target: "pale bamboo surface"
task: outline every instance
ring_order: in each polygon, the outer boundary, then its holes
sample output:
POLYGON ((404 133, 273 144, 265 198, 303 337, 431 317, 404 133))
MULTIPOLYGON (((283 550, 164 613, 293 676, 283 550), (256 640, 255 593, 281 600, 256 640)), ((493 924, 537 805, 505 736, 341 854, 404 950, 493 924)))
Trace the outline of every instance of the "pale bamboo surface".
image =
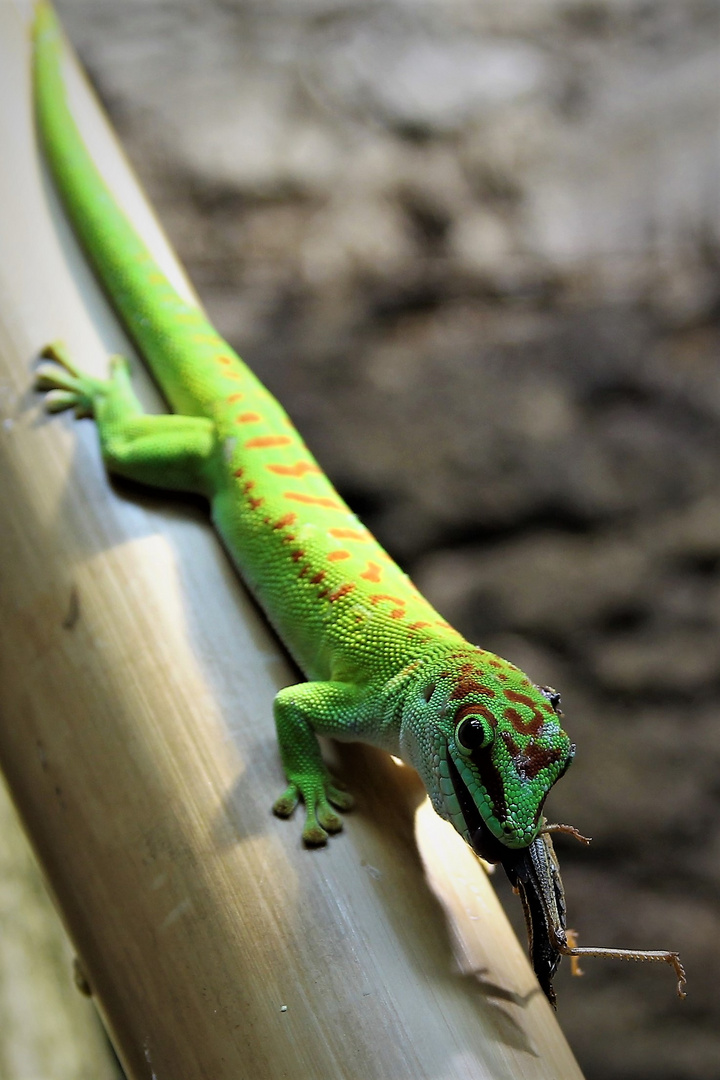
POLYGON ((4 784, 0 781, 0 1076, 5 1080, 120 1080, 120 1074, 91 1001, 72 989, 73 951, 45 889, 38 868, 4 784))
MULTIPOLYGON (((362 746, 332 750, 359 803, 342 836, 317 853, 301 849, 299 822, 277 822, 268 810, 282 783, 271 715, 272 694, 295 676, 233 573, 200 508, 168 498, 110 487, 103 472, 92 423, 44 417, 30 388, 33 357, 48 340, 62 338, 85 367, 101 375, 108 353, 130 349, 83 261, 37 159, 30 116, 27 29, 29 6, 0 1, 0 487, 4 517, 0 538, 0 760, 128 1077, 182 1080, 257 1078, 426 1080, 575 1080, 578 1068, 481 867, 466 847, 424 804, 415 774, 362 746)), ((72 101, 97 159, 167 270, 184 281, 82 81, 73 76, 72 101)), ((146 375, 138 371, 140 394, 150 406, 159 403, 146 375)))

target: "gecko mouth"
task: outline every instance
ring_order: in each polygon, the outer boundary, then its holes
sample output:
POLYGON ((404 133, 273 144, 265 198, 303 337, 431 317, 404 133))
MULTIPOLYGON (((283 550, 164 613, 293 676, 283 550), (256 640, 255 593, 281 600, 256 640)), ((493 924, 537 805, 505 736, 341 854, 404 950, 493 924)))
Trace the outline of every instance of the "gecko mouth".
POLYGON ((519 853, 503 844, 489 829, 467 787, 463 781, 450 753, 447 757, 450 778, 466 825, 472 848, 483 859, 491 863, 502 863, 507 871, 506 861, 514 864, 519 853))

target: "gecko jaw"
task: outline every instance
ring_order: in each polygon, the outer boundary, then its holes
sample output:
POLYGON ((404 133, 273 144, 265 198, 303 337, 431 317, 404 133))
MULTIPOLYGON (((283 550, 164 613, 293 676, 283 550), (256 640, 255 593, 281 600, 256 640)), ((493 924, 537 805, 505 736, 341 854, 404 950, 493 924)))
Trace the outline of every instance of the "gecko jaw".
POLYGON ((507 856, 509 849, 493 834, 485 821, 461 776, 453 760, 452 755, 448 753, 447 760, 450 776, 466 827, 470 845, 478 856, 491 863, 502 862, 507 856))

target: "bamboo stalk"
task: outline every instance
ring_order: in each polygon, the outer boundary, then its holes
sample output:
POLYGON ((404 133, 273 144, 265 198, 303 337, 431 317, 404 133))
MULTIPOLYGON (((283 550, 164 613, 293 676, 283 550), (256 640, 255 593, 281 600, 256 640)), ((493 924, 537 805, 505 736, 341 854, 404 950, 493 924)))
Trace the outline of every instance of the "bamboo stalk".
MULTIPOLYGON (((360 803, 342 835, 320 852, 302 850, 299 824, 274 820, 268 809, 283 783, 271 719, 272 694, 295 676, 230 568, 199 507, 110 486, 103 473, 92 423, 43 417, 30 389, 31 359, 48 340, 62 338, 85 366, 101 375, 109 352, 131 352, 76 246, 38 161, 31 131, 26 23, 15 6, 0 5, 0 362, 3 529, 0 535, 0 761, 128 1077, 223 1080, 246 1078, 513 1078, 573 1080, 581 1075, 479 863, 452 831, 427 810, 416 775, 367 747, 329 748, 360 803)), ((87 89, 71 64, 73 107, 102 168, 167 271, 184 281, 87 89)), ((144 402, 158 404, 146 374, 137 377, 144 402)))

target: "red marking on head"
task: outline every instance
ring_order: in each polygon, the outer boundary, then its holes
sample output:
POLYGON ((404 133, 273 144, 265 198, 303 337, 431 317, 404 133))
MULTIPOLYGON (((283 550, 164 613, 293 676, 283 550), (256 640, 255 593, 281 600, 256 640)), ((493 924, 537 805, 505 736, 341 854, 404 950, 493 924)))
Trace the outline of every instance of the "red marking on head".
POLYGON ((520 775, 530 779, 535 779, 542 770, 558 762, 562 757, 562 752, 559 747, 551 748, 544 748, 531 742, 527 747, 513 758, 514 763, 520 775))
POLYGON ((352 592, 356 587, 354 583, 345 583, 333 592, 329 593, 327 597, 329 602, 334 602, 344 596, 352 592))
MULTIPOLYGON (((251 510, 255 510, 261 506, 265 501, 263 497, 257 498, 250 498, 249 503, 251 510)), ((270 520, 266 519, 266 524, 270 520)))
MULTIPOLYGON (((529 705, 532 711, 532 718, 526 721, 520 713, 515 709, 511 707, 505 708, 503 715, 519 733, 526 734, 536 734, 543 727, 543 718, 539 710, 535 706, 530 700, 529 705)), ((515 694, 511 691, 505 691, 506 695, 510 700, 517 700, 525 696, 515 694)), ((523 704, 528 704, 526 700, 523 704)))
POLYGON ((372 583, 378 583, 381 579, 381 568, 378 564, 368 560, 367 566, 363 573, 361 573, 360 577, 372 583))
POLYGON ((330 535, 339 539, 351 539, 363 541, 367 541, 369 538, 369 533, 346 528, 334 528, 329 530, 330 535))
POLYGON ((240 392, 236 392, 230 395, 229 395, 227 399, 228 403, 234 403, 240 400, 244 397, 244 394, 240 392))
POLYGON ((236 423, 241 424, 259 422, 262 418, 257 412, 247 412, 238 415, 236 418, 236 423))
POLYGON ((298 561, 304 557, 305 553, 304 549, 297 549, 291 553, 291 557, 294 561, 298 561))
POLYGON ((536 702, 529 696, 510 689, 506 691, 506 697, 511 701, 525 705, 532 709, 536 709, 536 702))
POLYGON ((238 478, 242 477, 244 473, 244 470, 241 466, 234 471, 233 475, 238 478))
POLYGON ((489 662, 490 666, 497 668, 501 668, 505 666, 500 660, 495 659, 491 659, 489 662))
POLYGON ((243 491, 246 495, 250 491, 255 488, 256 484, 255 480, 247 480, 243 486, 243 491))
POLYGON ((291 466, 287 466, 278 464, 271 464, 266 466, 268 470, 278 475, 285 476, 301 477, 308 473, 318 474, 322 472, 319 467, 309 462, 300 461, 291 466))
POLYGON ((294 542, 296 538, 296 534, 292 533, 288 533, 281 538, 281 543, 289 543, 294 542))
POLYGON ((327 557, 328 561, 334 562, 343 560, 351 557, 350 553, 344 550, 335 550, 328 553, 327 557))
POLYGON ((424 621, 420 621, 409 625, 408 629, 413 630, 418 630, 422 628, 431 626, 432 624, 429 622, 424 621))
POLYGON ((290 512, 278 519, 273 526, 273 529, 281 529, 294 524, 297 519, 297 514, 290 512))
POLYGON ((498 673, 496 677, 500 680, 503 681, 507 681, 509 680, 509 676, 507 674, 503 673, 498 673))
POLYGON ((472 715, 478 715, 484 718, 495 728, 497 724, 497 720, 489 708, 480 702, 473 704, 468 704, 458 709, 454 719, 456 725, 467 716, 472 715))
POLYGON ((246 441, 244 445, 246 449, 276 447, 288 445, 292 443, 292 439, 288 436, 260 436, 246 441))
POLYGON ((311 584, 318 584, 324 579, 326 575, 326 571, 321 570, 314 575, 310 580, 311 584))
POLYGON ((335 500, 327 497, 311 496, 300 493, 290 492, 284 492, 283 497, 287 499, 303 503, 303 504, 320 506, 332 509, 342 510, 344 508, 335 500))
POLYGON ((501 737, 513 759, 517 758, 521 753, 520 749, 510 733, 506 731, 501 732, 501 737))
POLYGON ((309 564, 305 564, 301 569, 298 575, 298 578, 302 578, 309 572, 310 568, 309 564))

